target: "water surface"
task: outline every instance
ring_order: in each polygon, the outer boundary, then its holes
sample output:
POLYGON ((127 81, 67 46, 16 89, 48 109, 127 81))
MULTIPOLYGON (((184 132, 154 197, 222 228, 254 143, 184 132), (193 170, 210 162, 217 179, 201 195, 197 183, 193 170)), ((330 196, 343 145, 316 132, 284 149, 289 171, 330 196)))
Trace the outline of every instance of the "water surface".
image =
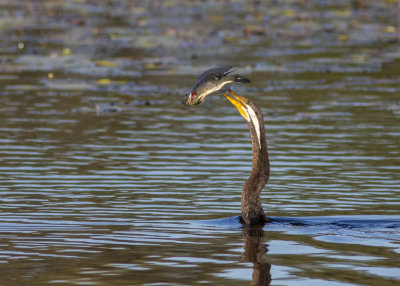
POLYGON ((1 285, 254 285, 397 285, 400 281, 400 175, 400 65, 397 2, 341 2, 331 6, 324 1, 267 3, 232 1, 218 3, 165 1, 139 4, 128 1, 48 1, 43 2, 1 1, 0 6, 0 133, 0 263, 1 285), (212 97, 210 107, 187 108, 180 102, 200 72, 211 65, 234 64, 240 72, 252 80, 252 85, 238 86, 234 91, 255 101, 264 112, 271 163, 271 179, 262 194, 264 207, 273 222, 261 228, 241 228, 239 222, 241 188, 251 169, 251 145, 246 123, 224 98, 212 97))

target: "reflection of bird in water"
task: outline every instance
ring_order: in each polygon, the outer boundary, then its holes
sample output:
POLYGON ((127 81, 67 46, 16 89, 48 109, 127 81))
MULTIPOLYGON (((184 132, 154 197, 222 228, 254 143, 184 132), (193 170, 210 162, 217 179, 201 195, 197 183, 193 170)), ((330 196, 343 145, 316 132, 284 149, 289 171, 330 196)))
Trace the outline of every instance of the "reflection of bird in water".
POLYGON ((266 286, 270 285, 271 281, 271 272, 270 274, 271 265, 263 259, 263 255, 267 253, 268 247, 263 241, 263 237, 264 233, 261 225, 251 226, 245 225, 242 230, 243 237, 244 241, 244 250, 243 257, 245 261, 253 263, 253 267, 252 282, 250 285, 259 286, 266 286))
POLYGON ((243 82, 250 82, 249 80, 237 75, 230 75, 229 71, 231 67, 223 67, 209 70, 203 73, 198 82, 186 96, 184 103, 191 106, 196 105, 204 101, 205 96, 216 93, 220 93, 234 105, 247 122, 250 132, 252 143, 253 160, 252 161, 252 170, 250 176, 244 185, 241 199, 242 223, 249 225, 263 224, 268 221, 263 211, 260 194, 263 188, 268 181, 270 170, 263 116, 261 111, 258 106, 248 99, 238 95, 228 87, 233 82, 233 78, 239 78, 243 82), (211 92, 206 88, 210 86, 211 92), (200 89, 201 93, 197 93, 200 89))

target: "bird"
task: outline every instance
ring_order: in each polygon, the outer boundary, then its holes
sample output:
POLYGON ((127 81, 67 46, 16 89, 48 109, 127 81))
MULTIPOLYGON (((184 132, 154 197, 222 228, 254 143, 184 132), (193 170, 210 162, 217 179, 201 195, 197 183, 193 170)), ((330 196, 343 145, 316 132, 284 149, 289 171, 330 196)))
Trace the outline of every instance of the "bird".
POLYGON ((185 95, 184 104, 191 106, 197 105, 203 102, 206 96, 213 94, 222 94, 228 101, 234 105, 247 122, 250 133, 252 145, 252 169, 249 177, 246 181, 243 187, 241 197, 241 215, 240 220, 243 225, 263 225, 269 221, 263 210, 261 199, 261 192, 269 180, 270 172, 270 165, 265 132, 264 119, 263 115, 259 107, 251 100, 237 94, 230 88, 232 83, 249 83, 250 80, 239 75, 232 75, 231 66, 224 66, 206 70, 199 78, 195 85, 191 89, 189 93, 185 95))
POLYGON ((268 222, 268 219, 263 210, 261 199, 261 192, 269 180, 270 172, 270 164, 267 145, 263 115, 259 107, 251 100, 237 94, 230 89, 228 91, 231 96, 228 95, 227 92, 222 92, 223 96, 234 105, 247 122, 250 133, 252 145, 252 169, 249 177, 246 181, 243 187, 241 197, 241 216, 240 220, 242 224, 249 225, 262 225, 268 222))
POLYGON ((238 83, 250 83, 250 80, 240 75, 231 73, 235 72, 231 70, 233 66, 223 66, 211 68, 205 71, 199 76, 198 80, 190 90, 185 96, 183 103, 188 106, 192 106, 197 105, 205 101, 206 96, 214 94, 221 94, 229 90, 231 84, 238 83))

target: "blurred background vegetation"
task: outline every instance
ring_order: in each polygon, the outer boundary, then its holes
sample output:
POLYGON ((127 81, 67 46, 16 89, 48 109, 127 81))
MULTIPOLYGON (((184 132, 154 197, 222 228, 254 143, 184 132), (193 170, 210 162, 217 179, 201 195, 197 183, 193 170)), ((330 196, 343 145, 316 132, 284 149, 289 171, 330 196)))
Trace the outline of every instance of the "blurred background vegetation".
MULTIPOLYGON (((325 53, 327 58, 334 57, 339 60, 360 63, 376 64, 388 59, 399 58, 400 24, 400 5, 398 1, 347 0, 335 1, 316 0, 312 1, 291 0, 283 1, 241 1, 237 0, 211 1, 183 1, 173 0, 161 1, 61 0, 37 1, 2 1, 0 3, 0 48, 1 62, 0 72, 27 71, 39 72, 50 80, 65 77, 64 73, 95 80, 98 84, 121 83, 134 77, 141 77, 147 72, 177 74, 198 73, 206 66, 227 63, 245 65, 257 70, 277 71, 315 68, 303 63, 293 64, 307 54, 314 54, 319 57, 325 53), (195 72, 189 67, 199 67, 195 72), (291 56, 289 60, 281 56, 291 56)), ((43 84, 49 83, 44 79, 43 84)))

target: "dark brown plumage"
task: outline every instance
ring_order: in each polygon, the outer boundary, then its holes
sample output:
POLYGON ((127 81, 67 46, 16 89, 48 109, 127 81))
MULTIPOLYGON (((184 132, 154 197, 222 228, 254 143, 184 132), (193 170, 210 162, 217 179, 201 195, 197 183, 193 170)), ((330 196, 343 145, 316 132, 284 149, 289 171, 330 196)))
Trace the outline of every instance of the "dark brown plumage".
POLYGON ((231 75, 231 66, 224 66, 226 67, 213 68, 206 71, 201 75, 199 79, 186 96, 183 104, 191 106, 199 104, 203 102, 205 97, 212 94, 221 94, 227 98, 238 110, 240 114, 244 117, 248 124, 252 142, 252 150, 253 154, 252 165, 252 170, 250 176, 245 183, 243 187, 241 199, 241 223, 248 225, 260 225, 266 223, 267 219, 264 213, 261 201, 261 191, 268 181, 270 172, 270 168, 269 161, 263 116, 261 111, 257 105, 247 98, 238 95, 229 88, 232 83, 249 83, 250 80, 239 75, 231 75))
POLYGON ((257 105, 250 100, 237 94, 230 90, 228 91, 232 94, 232 98, 225 93, 222 94, 238 109, 240 113, 247 121, 251 137, 253 157, 252 162, 252 170, 250 176, 245 183, 242 190, 241 204, 242 218, 241 216, 242 223, 249 225, 265 224, 268 220, 264 213, 261 201, 261 192, 268 181, 270 173, 270 167, 267 146, 264 123, 262 112, 257 105))

